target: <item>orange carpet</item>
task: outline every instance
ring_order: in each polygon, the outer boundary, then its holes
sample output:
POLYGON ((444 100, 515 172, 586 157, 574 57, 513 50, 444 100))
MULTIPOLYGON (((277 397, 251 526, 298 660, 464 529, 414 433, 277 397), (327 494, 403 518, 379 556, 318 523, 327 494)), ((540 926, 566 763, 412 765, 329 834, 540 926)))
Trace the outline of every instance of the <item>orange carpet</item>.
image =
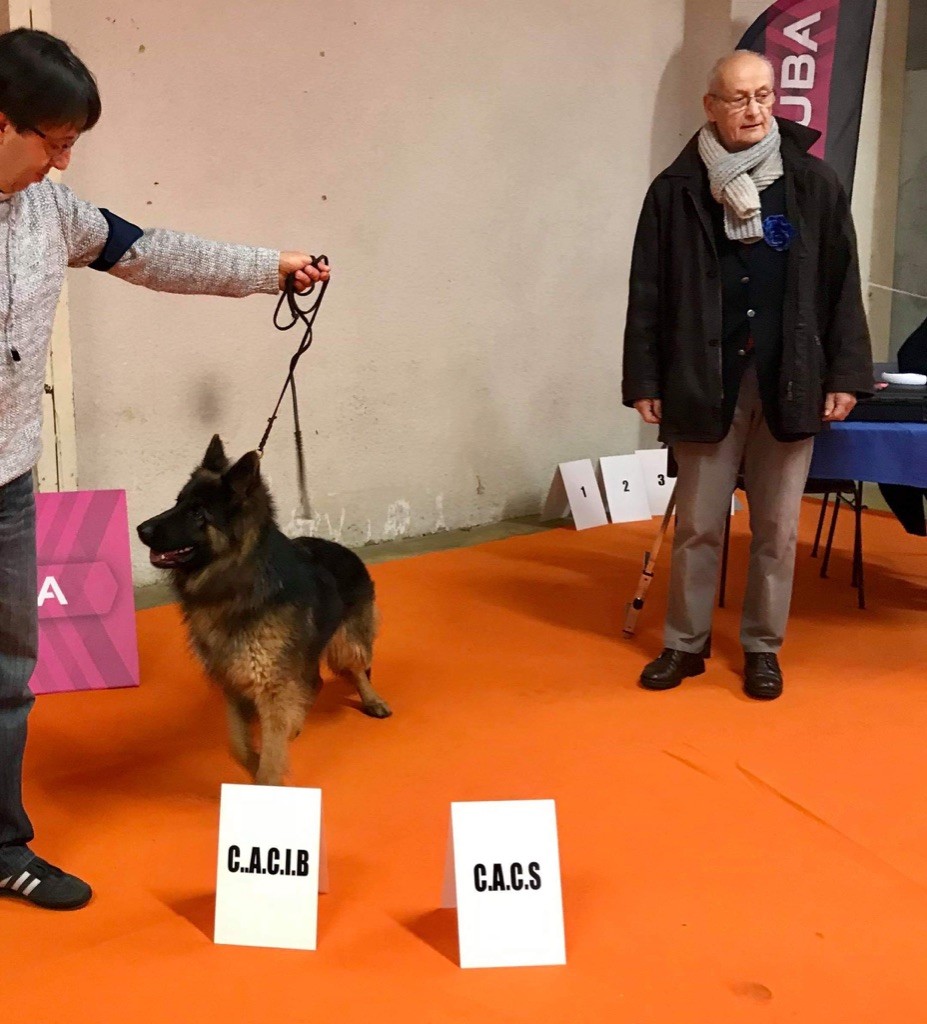
MULTIPOLYGON (((310 1022, 424 1024, 463 1022, 671 1022, 808 1021, 817 1024, 924 1020, 927 1006, 927 769, 927 541, 907 536, 887 515, 866 514, 868 611, 860 612, 849 584, 850 515, 839 527, 831 580, 821 581, 808 551, 816 507, 805 511, 791 633, 783 658, 787 692, 774 704, 753 703, 740 694, 736 609, 719 612, 711 671, 669 693, 645 693, 635 686, 640 666, 659 647, 668 551, 633 643, 620 639, 620 622, 657 523, 547 533, 380 565, 374 569, 385 619, 374 680, 396 712, 388 722, 366 719, 345 685, 330 682, 293 751, 293 783, 322 787, 332 890, 320 900, 319 950, 315 953, 222 947, 211 943, 219 782, 244 780, 224 751, 224 713, 186 650, 175 607, 138 615, 143 683, 138 690, 42 697, 36 705, 29 747, 27 797, 45 855, 88 877, 98 894, 85 911, 54 915, 8 901, 0 903, 2 1018, 37 1022, 310 1022), (569 965, 557 968, 462 971, 456 964, 455 913, 438 909, 451 800, 537 798, 557 799, 569 965)), ((743 593, 747 516, 737 515, 733 533, 730 605, 743 593)))

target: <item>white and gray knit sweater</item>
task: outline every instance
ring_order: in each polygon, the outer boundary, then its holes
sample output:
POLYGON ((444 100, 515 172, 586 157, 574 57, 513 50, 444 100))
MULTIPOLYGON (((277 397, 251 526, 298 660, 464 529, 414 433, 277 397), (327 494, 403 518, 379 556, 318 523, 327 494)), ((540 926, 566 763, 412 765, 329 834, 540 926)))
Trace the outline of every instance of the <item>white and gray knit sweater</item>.
MULTIPOLYGON (((32 469, 41 452, 42 399, 51 329, 66 267, 87 267, 100 253, 108 237, 108 224, 98 208, 77 198, 68 187, 45 180, 0 203, 0 328, 0 486, 32 469), (18 362, 12 358, 14 349, 21 356, 18 362)), ((165 292, 240 297, 255 293, 275 293, 278 289, 279 251, 208 241, 193 235, 162 229, 147 230, 109 273, 132 283, 165 292)))

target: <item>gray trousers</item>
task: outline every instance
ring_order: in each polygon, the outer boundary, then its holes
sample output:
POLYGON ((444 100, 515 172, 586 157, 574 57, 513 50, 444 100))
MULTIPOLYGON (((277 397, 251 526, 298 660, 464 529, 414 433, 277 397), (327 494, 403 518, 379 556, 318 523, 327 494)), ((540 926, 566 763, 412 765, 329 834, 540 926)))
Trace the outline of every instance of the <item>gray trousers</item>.
POLYGON ((0 487, 0 848, 25 845, 33 839, 33 830, 22 804, 22 770, 28 715, 35 700, 28 685, 37 659, 38 636, 35 503, 31 471, 0 487))
POLYGON ((664 642, 668 648, 695 653, 702 651, 710 635, 726 520, 739 469, 743 461, 752 539, 740 637, 745 652, 777 652, 782 645, 791 601, 800 505, 811 462, 813 439, 781 443, 772 436, 763 415, 755 370, 751 365, 743 375, 731 430, 720 443, 679 443, 673 447, 678 464, 676 524, 664 642))

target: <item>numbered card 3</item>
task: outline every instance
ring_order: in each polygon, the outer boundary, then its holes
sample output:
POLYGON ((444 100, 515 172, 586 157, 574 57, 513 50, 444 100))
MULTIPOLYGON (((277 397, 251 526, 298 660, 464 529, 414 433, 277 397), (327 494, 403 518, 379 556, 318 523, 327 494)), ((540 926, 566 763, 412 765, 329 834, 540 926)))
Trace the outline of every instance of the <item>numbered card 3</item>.
POLYGON ((668 452, 666 448, 660 449, 638 450, 635 454, 641 464, 651 515, 661 515, 665 513, 674 484, 673 480, 667 477, 668 452))

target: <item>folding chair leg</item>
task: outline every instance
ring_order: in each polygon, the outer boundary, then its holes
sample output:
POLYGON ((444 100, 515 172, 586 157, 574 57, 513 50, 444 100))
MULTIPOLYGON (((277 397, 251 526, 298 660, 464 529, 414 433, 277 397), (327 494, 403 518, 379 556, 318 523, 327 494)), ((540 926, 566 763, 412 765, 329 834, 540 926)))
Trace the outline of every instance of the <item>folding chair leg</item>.
POLYGON ((817 557, 827 509, 830 496, 829 491, 823 495, 821 508, 813 545, 811 553, 811 557, 817 557))
POLYGON ((858 589, 858 606, 862 611, 866 608, 865 600, 864 577, 862 542, 862 518, 863 506, 862 483, 857 481, 855 494, 856 516, 854 546, 854 574, 855 580, 854 584, 858 589))
POLYGON ((729 510, 726 515, 722 554, 721 574, 719 588, 718 604, 719 608, 725 608, 726 588, 726 583, 730 538, 730 530, 731 518, 729 510))
POLYGON ((851 568, 851 586, 855 588, 859 587, 859 576, 858 551, 860 528, 860 509, 854 498, 854 537, 851 568))
POLYGON ((839 509, 842 499, 840 493, 836 493, 834 497, 834 505, 829 532, 820 574, 821 578, 827 578, 827 574, 828 570, 832 546, 839 509))

